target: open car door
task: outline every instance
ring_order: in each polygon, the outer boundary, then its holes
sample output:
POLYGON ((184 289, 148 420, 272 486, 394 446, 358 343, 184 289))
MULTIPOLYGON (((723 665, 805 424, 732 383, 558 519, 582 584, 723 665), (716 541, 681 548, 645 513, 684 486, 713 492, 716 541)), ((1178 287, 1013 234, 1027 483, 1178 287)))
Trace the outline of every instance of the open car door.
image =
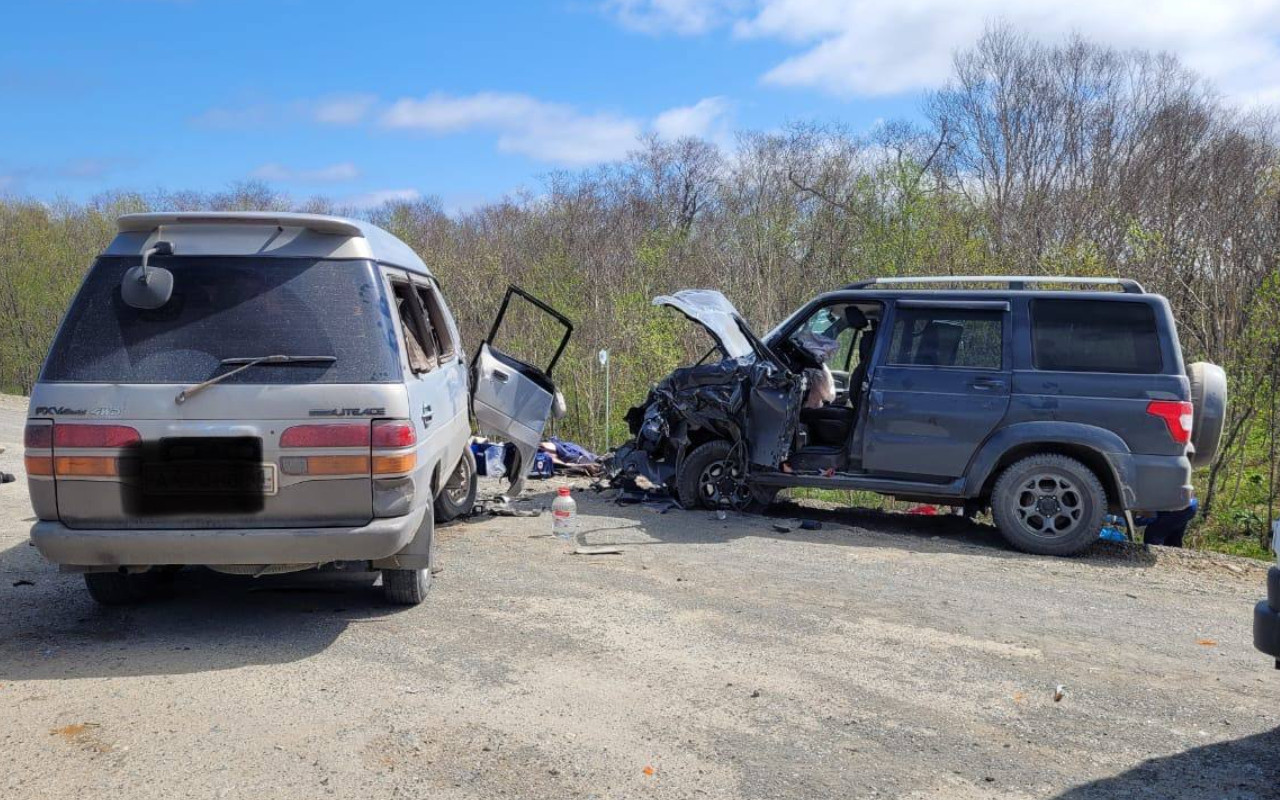
POLYGON ((472 410, 481 434, 512 441, 518 453, 518 463, 513 464, 509 492, 513 497, 519 494, 543 436, 544 427, 550 418, 564 416, 565 403, 550 377, 572 334, 573 326, 569 319, 548 305, 515 286, 510 286, 488 335, 472 361, 472 410), (510 313, 515 320, 504 325, 510 313))

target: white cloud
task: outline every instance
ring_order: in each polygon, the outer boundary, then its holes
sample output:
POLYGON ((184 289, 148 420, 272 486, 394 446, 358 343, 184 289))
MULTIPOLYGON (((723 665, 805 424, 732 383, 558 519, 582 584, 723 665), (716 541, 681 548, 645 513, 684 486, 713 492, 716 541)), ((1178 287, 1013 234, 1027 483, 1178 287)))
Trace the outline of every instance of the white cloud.
POLYGON ((740 11, 749 4, 743 0, 606 0, 604 7, 607 12, 616 16, 623 25, 634 30, 650 33, 673 31, 685 35, 703 33, 728 19, 734 11, 740 11))
POLYGON ((405 189, 390 189, 376 190, 349 196, 343 199, 339 205, 360 209, 377 207, 389 202, 409 202, 420 199, 422 195, 418 190, 407 188, 405 189))
POLYGON ((316 121, 327 124, 342 125, 348 125, 355 124, 363 120, 372 109, 378 99, 374 96, 367 94, 353 94, 333 97, 316 102, 312 110, 312 115, 316 121))
POLYGON ((730 103, 723 97, 704 98, 692 106, 675 107, 661 113, 654 119, 652 127, 657 136, 669 139, 675 139, 685 137, 697 137, 720 141, 727 136, 727 116, 730 109, 730 103))
POLYGON ((359 177, 361 173, 353 163, 343 162, 313 169, 303 169, 291 168, 274 162, 264 164, 253 171, 250 176, 263 180, 289 182, 332 182, 353 180, 359 177))
POLYGON ((1118 47, 1174 52, 1189 66, 1215 81, 1228 95, 1249 102, 1266 102, 1280 96, 1280 4, 1272 0, 1172 0, 1154 5, 1146 0, 1074 0, 1070 3, 1017 0, 971 0, 961 5, 948 0, 915 0, 909 3, 890 3, 879 0, 757 0, 745 5, 716 0, 609 0, 603 6, 628 27, 685 34, 700 34, 717 25, 729 25, 736 37, 779 39, 797 50, 766 73, 763 80, 776 85, 814 87, 842 95, 884 95, 941 86, 950 75, 952 52, 971 45, 990 21, 1002 21, 1042 41, 1058 41, 1072 33, 1118 47))
POLYGON ((438 135, 480 130, 496 132, 498 148, 504 152, 519 153, 539 160, 565 165, 584 165, 620 158, 634 147, 644 125, 634 119, 607 113, 585 114, 568 105, 544 101, 523 94, 486 92, 467 96, 455 96, 438 93, 419 99, 407 98, 396 101, 381 117, 381 124, 390 128, 421 131, 438 135))

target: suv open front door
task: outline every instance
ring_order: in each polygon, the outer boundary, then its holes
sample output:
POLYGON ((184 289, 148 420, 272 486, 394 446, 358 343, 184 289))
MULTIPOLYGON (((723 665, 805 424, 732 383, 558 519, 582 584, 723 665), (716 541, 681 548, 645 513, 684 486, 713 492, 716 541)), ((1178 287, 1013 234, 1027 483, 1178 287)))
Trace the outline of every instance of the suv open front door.
POLYGON ((510 495, 518 495, 543 436, 543 431, 548 419, 564 415, 564 403, 551 378, 551 373, 567 345, 573 330, 571 321, 553 308, 515 286, 510 285, 491 329, 472 362, 472 409, 479 429, 483 434, 509 440, 515 445, 520 458, 512 467, 510 495), (514 300, 522 306, 528 304, 538 311, 541 322, 519 332, 522 342, 531 346, 521 348, 521 354, 538 352, 540 341, 551 342, 555 338, 539 339, 540 329, 564 331, 544 368, 520 359, 500 347, 498 336, 514 300))

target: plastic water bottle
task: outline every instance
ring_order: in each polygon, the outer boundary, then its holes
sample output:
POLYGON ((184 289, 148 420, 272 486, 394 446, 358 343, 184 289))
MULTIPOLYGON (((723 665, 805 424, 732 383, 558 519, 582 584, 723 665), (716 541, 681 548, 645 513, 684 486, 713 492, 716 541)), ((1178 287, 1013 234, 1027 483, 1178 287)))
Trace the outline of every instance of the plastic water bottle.
POLYGON ((554 536, 564 541, 571 541, 574 537, 576 525, 576 502, 571 496, 569 487, 559 487, 557 495, 551 505, 551 512, 554 536))

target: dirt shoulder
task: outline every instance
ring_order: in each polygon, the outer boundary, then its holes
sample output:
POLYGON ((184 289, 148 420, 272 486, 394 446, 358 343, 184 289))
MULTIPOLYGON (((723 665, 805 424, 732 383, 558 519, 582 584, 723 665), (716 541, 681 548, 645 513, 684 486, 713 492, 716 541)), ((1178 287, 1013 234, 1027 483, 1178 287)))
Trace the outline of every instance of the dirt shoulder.
MULTIPOLYGON (((948 518, 906 518, 830 508, 779 506, 773 519, 616 505, 607 497, 579 491, 582 544, 619 546, 621 555, 577 556, 548 535, 549 519, 491 518, 440 529, 441 573, 426 605, 406 610, 385 607, 369 576, 333 572, 241 580, 198 571, 184 576, 173 600, 125 611, 93 607, 76 576, 59 574, 26 545, 25 485, 0 485, 0 731, 9 765, 0 778, 6 797, 63 797, 106 791, 129 797, 619 797, 1167 798, 1271 798, 1280 782, 1280 674, 1250 646, 1251 605, 1263 593, 1259 564, 1221 556, 1100 548, 1081 559, 1040 559, 1007 551, 994 530, 948 518), (822 521, 822 530, 778 532, 772 526, 801 516, 822 521)), ((541 483, 530 504, 549 503, 553 485, 541 483)))

